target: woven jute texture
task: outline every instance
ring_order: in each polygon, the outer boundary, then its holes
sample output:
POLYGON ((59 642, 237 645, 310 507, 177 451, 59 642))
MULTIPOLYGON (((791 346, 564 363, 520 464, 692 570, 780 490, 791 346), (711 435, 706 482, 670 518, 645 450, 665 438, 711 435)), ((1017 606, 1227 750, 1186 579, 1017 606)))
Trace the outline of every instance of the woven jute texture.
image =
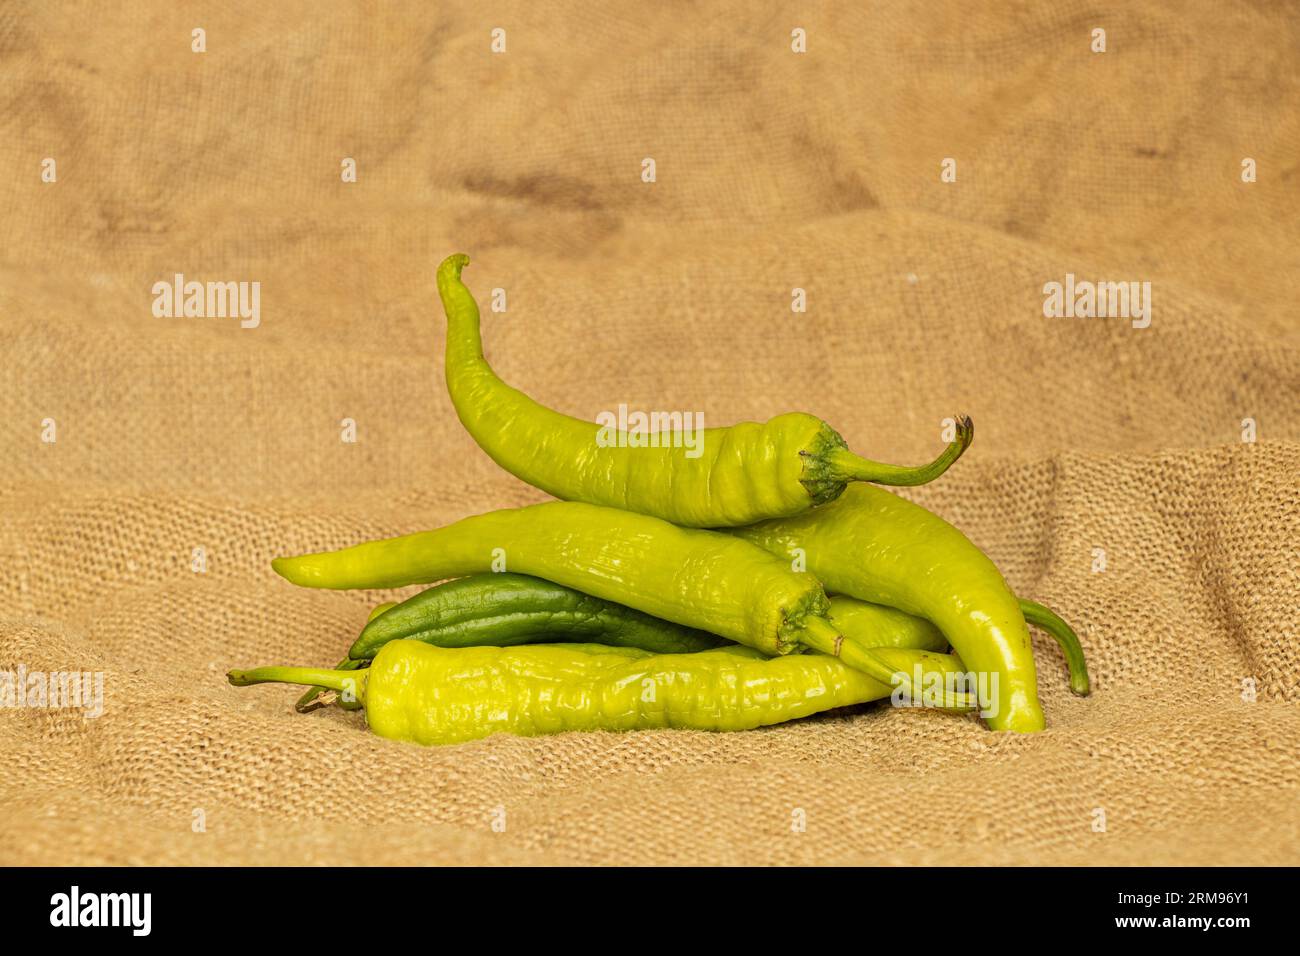
POLYGON ((1300 22, 1294 4, 1039 3, 975 7, 933 1, 884 4, 21 3, 0 5, 0 671, 102 673, 104 713, 36 705, 0 709, 0 863, 974 864, 1276 864, 1300 862, 1300 350, 1295 307, 1300 261, 1300 22), (472 255, 465 281, 484 304, 486 350, 503 377, 551 406, 588 419, 617 408, 702 411, 711 426, 805 409, 833 423, 861 454, 918 463, 938 450, 943 418, 965 411, 978 423, 974 448, 940 481, 905 494, 957 524, 996 561, 1017 593, 1051 604, 1079 627, 1096 685, 1092 698, 1072 698, 1055 645, 1035 635, 1048 730, 1033 736, 998 735, 963 717, 874 705, 751 733, 582 733, 428 749, 372 737, 358 714, 293 714, 290 687, 229 688, 225 669, 267 663, 333 664, 383 594, 297 590, 271 573, 271 557, 418 530, 545 496, 498 470, 459 425, 446 395, 434 268, 454 250, 472 255), (1066 279, 1151 283, 1151 319, 1045 317, 1044 286, 1066 279), (186 280, 260 283, 260 320, 155 316, 153 284, 186 280))

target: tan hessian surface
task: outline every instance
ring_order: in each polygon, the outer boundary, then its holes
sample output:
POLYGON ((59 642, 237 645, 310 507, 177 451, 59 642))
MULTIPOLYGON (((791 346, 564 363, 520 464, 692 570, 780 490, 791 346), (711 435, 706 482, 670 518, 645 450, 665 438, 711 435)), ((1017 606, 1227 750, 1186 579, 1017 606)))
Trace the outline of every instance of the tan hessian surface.
POLYGON ((967 4, 711 6, 605 5, 391 4, 365 17, 354 4, 30 4, 0 8, 0 669, 103 671, 106 713, 0 708, 0 863, 1300 863, 1300 371, 1296 294, 1300 275, 1300 25, 1287 5, 1021 3, 997 19, 973 19, 967 4), (445 392, 434 268, 453 250, 474 257, 464 277, 481 302, 503 287, 509 311, 484 314, 487 351, 505 378, 552 406, 583 417, 618 408, 702 410, 712 426, 801 408, 831 421, 860 453, 913 463, 935 454, 943 417, 967 411, 978 425, 975 446, 945 479, 907 495, 956 523, 998 563, 1017 592, 1050 603, 1080 627, 1096 694, 1072 699, 1056 648, 1036 635, 1047 732, 1013 738, 950 715, 869 707, 755 733, 576 734, 426 750, 371 737, 358 716, 293 714, 294 689, 227 687, 228 666, 335 662, 381 594, 299 591, 272 575, 270 557, 411 531, 543 497, 497 469, 460 428, 445 392), (1152 320, 1044 318, 1042 286, 1065 278, 1152 282, 1152 320), (260 322, 153 316, 151 287, 178 274, 201 281, 260 281, 260 322), (790 52, 792 28, 808 30, 808 53, 790 52), (807 289, 807 313, 791 314, 792 288, 807 289), (1107 29, 1107 53, 1090 52, 1092 28, 1107 29), (957 182, 939 181, 944 157, 957 159, 957 182), (491 53, 492 28, 506 28, 506 53, 491 53), (191 52, 192 28, 206 29, 207 53, 191 52), (1257 161, 1258 182, 1241 182, 1244 157, 1257 161))

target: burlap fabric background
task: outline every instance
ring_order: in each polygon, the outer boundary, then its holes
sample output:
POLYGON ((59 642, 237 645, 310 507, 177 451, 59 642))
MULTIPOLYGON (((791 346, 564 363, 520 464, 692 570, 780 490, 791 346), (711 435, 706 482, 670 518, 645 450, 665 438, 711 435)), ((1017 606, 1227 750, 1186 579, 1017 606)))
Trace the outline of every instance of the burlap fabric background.
POLYGON ((1294 4, 1021 4, 978 15, 964 3, 840 5, 536 4, 49 4, 0 6, 0 319, 3 323, 0 669, 104 671, 105 715, 25 708, 0 710, 0 854, 5 863, 1296 863, 1300 858, 1300 718, 1297 267, 1300 200, 1300 12, 1294 4), (356 716, 292 714, 290 688, 229 689, 225 669, 269 662, 333 663, 382 594, 299 591, 271 574, 269 558, 425 528, 543 496, 496 469, 457 424, 441 376, 443 325, 431 277, 438 260, 461 249, 475 258, 465 277, 480 299, 504 287, 509 311, 486 316, 487 350, 504 377, 553 406, 584 417, 617 407, 702 410, 712 425, 803 408, 833 422, 859 452, 917 462, 936 452, 941 418, 965 410, 978 422, 975 447, 943 481, 907 494, 956 523, 993 557, 1018 592, 1053 604, 1080 627, 1096 683, 1092 699, 1071 698, 1056 648, 1036 637, 1048 732, 1014 738, 944 714, 865 708, 750 734, 578 734, 427 749, 372 738, 356 716), (1065 276, 1153 282, 1153 323, 1043 317, 1041 287, 1065 276), (152 316, 150 286, 179 272, 192 279, 262 282, 262 324, 152 316), (808 289, 808 313, 790 313, 793 287, 808 289), (808 30, 808 54, 790 52, 792 28, 808 30), (1108 53, 1089 51, 1091 28, 1106 28, 1108 53), (957 158, 958 182, 940 183, 942 158, 957 158), (359 182, 340 182, 342 158, 357 159, 359 182), (1241 182, 1242 157, 1258 161, 1258 183, 1241 182), (192 28, 207 29, 207 53, 190 52, 192 28), (506 28, 506 53, 490 52, 492 28, 506 28), (207 574, 190 570, 194 547, 208 552, 207 574), (643 158, 656 159, 658 182, 640 181, 643 158), (40 181, 45 157, 57 160, 57 183, 40 181), (358 441, 340 441, 342 419, 356 420, 358 441), (1242 442, 1242 419, 1255 419, 1258 441, 1242 442))

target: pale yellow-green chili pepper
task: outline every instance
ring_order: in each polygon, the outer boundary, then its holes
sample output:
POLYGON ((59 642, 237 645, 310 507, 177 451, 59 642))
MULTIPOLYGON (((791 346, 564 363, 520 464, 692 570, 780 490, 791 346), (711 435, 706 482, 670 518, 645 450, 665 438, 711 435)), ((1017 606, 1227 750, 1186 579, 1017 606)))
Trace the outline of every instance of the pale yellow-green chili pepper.
POLYGON ((832 591, 896 608, 932 621, 943 632, 964 664, 977 674, 998 675, 998 712, 985 718, 992 729, 1034 732, 1046 726, 1036 684, 1036 668, 1029 634, 1019 602, 991 560, 954 527, 928 511, 884 489, 862 484, 850 487, 840 499, 806 514, 763 522, 730 532, 781 556, 800 555, 808 571, 832 591))
POLYGON ((505 470, 558 498, 591 503, 653 515, 687 527, 708 528, 748 524, 766 518, 797 514, 837 497, 850 482, 866 481, 897 485, 919 485, 937 478, 962 455, 974 436, 970 419, 957 415, 955 438, 933 462, 916 468, 874 462, 851 453, 844 439, 824 421, 805 413, 786 413, 763 423, 746 422, 723 428, 702 429, 697 435, 699 454, 657 439, 657 447, 641 442, 640 436, 555 412, 501 381, 483 355, 478 305, 460 277, 469 257, 459 254, 448 257, 437 270, 437 286, 448 321, 445 355, 446 382, 458 416, 478 444, 505 470))
MULTIPOLYGON (((348 671, 291 667, 267 667, 229 672, 230 683, 241 686, 270 681, 327 686, 363 703, 370 728, 379 736, 427 745, 460 743, 502 733, 529 736, 570 731, 618 731, 665 728, 723 731, 746 730, 891 696, 894 689, 823 654, 801 654, 770 658, 749 648, 737 646, 689 654, 653 655, 638 649, 554 644, 446 649, 400 638, 383 645, 368 670, 348 671)), ((960 662, 948 655, 885 647, 878 652, 892 670, 912 674, 918 666, 927 677, 951 682, 964 674, 960 662)))

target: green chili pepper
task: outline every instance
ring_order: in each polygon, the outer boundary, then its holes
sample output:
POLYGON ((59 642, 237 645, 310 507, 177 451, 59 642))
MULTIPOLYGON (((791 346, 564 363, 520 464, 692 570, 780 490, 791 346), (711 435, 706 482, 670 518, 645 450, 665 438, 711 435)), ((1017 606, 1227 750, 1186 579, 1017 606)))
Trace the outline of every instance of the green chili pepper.
MULTIPOLYGON (((711 731, 745 730, 890 696, 893 689, 825 655, 811 654, 769 658, 748 648, 731 647, 680 655, 652 655, 638 649, 600 647, 597 654, 562 645, 446 649, 400 638, 383 645, 368 669, 354 672, 288 666, 229 671, 228 680, 237 686, 271 682, 324 685, 363 703, 371 730, 383 737, 429 745, 465 742, 501 732, 525 736, 572 731, 678 728, 711 731)), ((952 656, 887 647, 879 652, 892 670, 912 673, 916 667, 945 681, 965 674, 952 656)))
POLYGON ((947 638, 929 621, 893 608, 863 601, 843 595, 830 596, 829 619, 840 633, 862 646, 873 648, 893 647, 936 652, 947 651, 949 644, 947 638))
MULTIPOLYGON (((335 552, 274 559, 273 568, 287 580, 303 586, 335 588, 389 588, 485 572, 504 557, 513 568, 676 623, 722 636, 777 657, 803 646, 828 653, 888 684, 894 673, 874 650, 845 640, 826 617, 830 603, 815 577, 792 571, 784 562, 738 538, 709 531, 684 529, 650 516, 574 502, 550 502, 470 517, 441 529, 362 544, 335 552)), ((969 697, 954 698, 953 707, 971 706, 969 697)))
MULTIPOLYGON (((633 647, 656 653, 690 653, 729 644, 724 638, 675 624, 538 578, 510 573, 473 575, 436 585, 395 606, 390 604, 377 608, 337 669, 355 669, 391 639, 410 638, 443 647, 486 645, 504 646, 584 640, 599 644, 633 647)), ((895 610, 839 596, 830 599, 829 619, 841 633, 867 647, 890 646, 936 651, 946 650, 947 640, 931 623, 895 610)), ((296 709, 304 714, 334 699, 321 699, 326 688, 312 688, 297 702, 296 709)))
POLYGON ((889 606, 930 620, 945 634, 963 663, 977 673, 998 674, 998 709, 987 721, 992 729, 1033 732, 1046 725, 1037 694, 1036 673, 1029 634, 1019 603, 992 562, 958 530, 934 514, 890 492, 868 485, 854 485, 838 500, 807 514, 763 522, 731 533, 785 557, 801 553, 808 571, 834 592, 889 606))
POLYGON ((437 270, 437 285, 448 322, 445 357, 446 382, 458 416, 475 440, 502 468, 559 499, 610 506, 660 517, 683 526, 708 528, 744 525, 766 518, 797 514, 838 497, 849 482, 866 481, 897 485, 922 485, 944 473, 971 443, 974 430, 969 418, 958 416, 955 438, 931 464, 911 468, 869 461, 850 452, 844 439, 823 421, 803 413, 784 414, 762 424, 748 423, 701 431, 699 454, 694 457, 681 447, 667 447, 657 438, 652 448, 640 436, 576 419, 550 410, 500 380, 484 359, 478 306, 459 276, 469 257, 459 254, 448 257, 437 270))
POLYGON ((637 647, 653 653, 687 653, 710 649, 727 643, 723 638, 656 618, 631 608, 534 577, 512 573, 487 573, 457 579, 425 590, 368 623, 348 652, 351 659, 371 659, 382 645, 395 638, 413 638, 442 647, 485 645, 501 646, 566 641, 637 647))

